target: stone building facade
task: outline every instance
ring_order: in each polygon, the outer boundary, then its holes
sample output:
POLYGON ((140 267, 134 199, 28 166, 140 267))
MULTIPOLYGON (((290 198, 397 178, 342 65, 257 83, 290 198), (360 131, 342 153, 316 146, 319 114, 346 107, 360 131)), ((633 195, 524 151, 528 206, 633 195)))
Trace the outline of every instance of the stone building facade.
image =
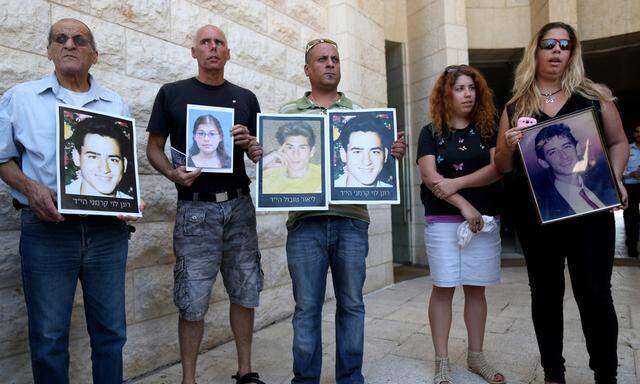
MULTIPOLYGON (((397 223, 390 206, 371 206, 370 248, 367 266, 366 292, 392 284, 394 247, 393 230, 407 236, 407 249, 413 263, 425 264, 422 210, 419 198, 420 179, 414 161, 417 138, 421 127, 427 122, 427 102, 433 82, 446 65, 469 62, 469 49, 513 48, 524 47, 534 30, 551 19, 561 19, 577 26, 580 33, 590 38, 640 31, 640 3, 636 0, 316 0, 0 0, 0 94, 18 82, 35 79, 51 72, 52 66, 46 59, 46 37, 50 23, 64 17, 76 17, 92 27, 101 57, 92 72, 98 81, 126 97, 136 121, 139 144, 142 195, 148 205, 130 244, 127 280, 128 341, 125 350, 125 374, 129 379, 178 360, 177 312, 172 303, 172 271, 174 258, 171 241, 176 195, 174 186, 152 169, 143 155, 146 142, 145 130, 155 95, 161 84, 194 75, 197 67, 189 52, 191 33, 208 22, 220 26, 227 34, 232 55, 225 75, 230 81, 255 91, 264 112, 275 112, 284 102, 300 97, 309 86, 303 72, 304 44, 314 37, 328 37, 338 41, 342 62, 342 90, 365 107, 381 107, 401 99, 397 106, 403 113, 409 151, 402 167, 404 174, 402 223, 397 223), (401 53, 387 62, 384 42, 397 42, 401 53), (397 75, 390 84, 390 67, 397 75)), ((0 222, 0 383, 26 383, 31 381, 27 337, 27 320, 20 280, 20 263, 18 255, 19 221, 5 186, 0 187, 0 211, 5 219, 0 222)), ((284 248, 286 237, 285 214, 258 214, 258 230, 266 283, 255 326, 262 327, 291 315, 294 307, 284 248)), ((71 349, 71 382, 90 382, 90 356, 79 288, 72 318, 71 349)), ((215 284, 203 345, 204 350, 232 338, 228 323, 228 301, 220 280, 215 284)), ((333 296, 330 278, 326 297, 333 296)), ((249 173, 254 173, 254 165, 248 164, 249 173)))
MULTIPOLYGON (((52 22, 66 16, 83 20, 94 32, 100 54, 99 62, 91 71, 98 81, 121 94, 129 103, 137 125, 142 192, 147 208, 130 243, 126 293, 128 324, 128 341, 125 349, 126 377, 134 377, 179 359, 177 339, 177 312, 172 302, 172 271, 174 259, 171 240, 176 198, 175 187, 152 169, 145 159, 146 127, 156 92, 163 83, 195 75, 197 67, 190 54, 191 35, 199 26, 209 23, 220 26, 227 33, 232 59, 227 65, 226 78, 255 92, 264 112, 276 112, 279 106, 302 95, 309 87, 303 71, 305 42, 313 38, 330 35, 339 42, 343 66, 342 90, 359 103, 369 107, 386 107, 383 14, 382 1, 371 1, 366 4, 350 4, 341 1, 275 0, 268 1, 238 0, 201 1, 171 0, 126 1, 118 0, 69 0, 55 1, 33 0, 0 0, 0 94, 16 83, 38 78, 53 70, 46 57, 46 35, 52 22)), ((3 219, 0 226, 0 383, 30 383, 26 314, 20 281, 20 263, 18 255, 19 220, 12 208, 7 190, 3 185, 0 195, 3 219)), ((286 213, 258 215, 258 228, 265 280, 255 326, 262 327, 289 316, 294 307, 285 255, 286 213)), ((388 206, 371 207, 370 249, 366 290, 370 291, 392 284, 391 243, 391 226, 388 206)), ((81 294, 79 288, 73 314, 71 341, 71 382, 90 382, 89 342, 85 328, 81 294)), ((215 286, 211 309, 208 314, 203 350, 232 338, 228 322, 228 301, 220 278, 215 286)), ((326 295, 334 295, 330 283, 326 295)))

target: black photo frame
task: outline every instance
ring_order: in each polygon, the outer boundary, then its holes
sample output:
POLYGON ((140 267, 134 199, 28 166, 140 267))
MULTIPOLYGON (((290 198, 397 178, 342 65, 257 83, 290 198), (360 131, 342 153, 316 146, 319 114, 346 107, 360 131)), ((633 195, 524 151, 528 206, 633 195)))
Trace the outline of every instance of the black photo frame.
POLYGON ((541 224, 546 224, 611 209, 621 206, 620 194, 609 159, 599 120, 594 108, 589 108, 551 119, 523 130, 523 137, 518 144, 519 151, 534 199, 541 224))

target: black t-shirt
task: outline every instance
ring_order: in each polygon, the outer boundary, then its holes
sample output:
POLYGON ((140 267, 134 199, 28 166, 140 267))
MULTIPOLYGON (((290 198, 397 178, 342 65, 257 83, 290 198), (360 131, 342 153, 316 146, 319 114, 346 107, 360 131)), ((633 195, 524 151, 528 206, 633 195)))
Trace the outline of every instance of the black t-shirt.
MULTIPOLYGON (((150 133, 170 136, 171 145, 186 154, 186 122, 187 104, 192 104, 230 108, 234 108, 234 124, 245 125, 254 136, 256 129, 256 114, 261 111, 255 94, 248 90, 226 81, 221 86, 213 86, 199 82, 196 77, 166 84, 161 87, 156 97, 147 130, 150 133)), ((187 192, 216 192, 246 187, 250 184, 250 180, 246 173, 244 162, 244 151, 234 144, 233 155, 233 173, 226 174, 208 173, 201 173, 195 180, 191 187, 187 187, 176 184, 178 191, 187 192)))
MULTIPOLYGON (((433 155, 436 160, 436 171, 445 178, 456 178, 470 174, 485 166, 490 164, 490 149, 496 146, 496 134, 488 138, 482 138, 479 129, 472 125, 460 130, 455 129, 446 131, 442 136, 438 135, 430 123, 422 129, 419 139, 417 159, 427 155, 433 155)), ((483 215, 499 215, 499 203, 501 188, 501 183, 499 181, 486 186, 462 189, 457 192, 463 197, 483 215)), ((421 199, 424 206, 426 215, 459 215, 461 210, 446 201, 438 198, 422 182, 421 187, 421 199)))

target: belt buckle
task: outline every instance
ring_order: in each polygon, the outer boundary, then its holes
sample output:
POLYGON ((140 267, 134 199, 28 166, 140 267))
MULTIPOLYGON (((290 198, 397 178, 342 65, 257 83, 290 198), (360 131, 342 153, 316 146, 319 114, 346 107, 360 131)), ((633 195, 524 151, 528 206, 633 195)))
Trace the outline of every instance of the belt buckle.
POLYGON ((216 202, 223 202, 229 200, 228 193, 225 191, 221 192, 215 193, 216 202))

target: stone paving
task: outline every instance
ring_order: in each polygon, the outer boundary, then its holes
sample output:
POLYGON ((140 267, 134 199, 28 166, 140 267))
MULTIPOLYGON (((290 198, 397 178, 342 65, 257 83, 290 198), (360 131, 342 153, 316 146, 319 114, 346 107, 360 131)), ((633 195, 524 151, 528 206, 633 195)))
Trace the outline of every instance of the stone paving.
MULTIPOLYGON (((366 296, 366 328, 364 374, 368 384, 397 383, 431 383, 434 355, 427 318, 427 299, 431 285, 429 277, 421 277, 399 283, 366 296)), ((502 284, 487 289, 488 313, 485 352, 489 359, 506 374, 509 383, 544 383, 531 321, 529 292, 525 267, 503 268, 502 284)), ((619 360, 619 383, 639 383, 637 372, 640 373, 640 269, 634 266, 620 266, 614 268, 612 280, 613 292, 620 328, 618 348, 619 360)), ((292 330, 290 318, 254 333, 254 368, 268 384, 290 383, 292 330)), ((565 353, 568 383, 593 383, 593 376, 588 367, 588 359, 576 305, 568 288, 565 297, 565 353)), ((198 383, 232 384, 230 377, 235 371, 235 345, 231 341, 199 356, 198 383)), ((463 296, 459 289, 454 298, 454 314, 450 340, 450 357, 454 366, 453 377, 456 383, 480 384, 485 382, 465 369, 466 332, 463 319, 463 296)), ((335 358, 334 323, 335 301, 326 302, 323 314, 323 366, 322 383, 333 383, 335 358)), ((180 383, 180 365, 176 364, 131 382, 138 384, 180 383)))

